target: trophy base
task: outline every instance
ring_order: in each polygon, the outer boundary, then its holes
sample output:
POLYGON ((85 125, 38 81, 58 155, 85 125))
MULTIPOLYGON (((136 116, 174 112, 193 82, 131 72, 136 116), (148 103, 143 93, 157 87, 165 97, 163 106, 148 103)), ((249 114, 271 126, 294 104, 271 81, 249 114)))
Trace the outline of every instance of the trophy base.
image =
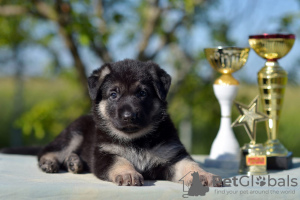
POLYGON ((247 174, 248 170, 249 172, 249 168, 246 164, 246 157, 249 153, 250 144, 246 143, 248 144, 244 144, 244 146, 240 148, 240 159, 239 170, 239 174, 247 174))
POLYGON ((247 176, 256 175, 267 175, 267 172, 252 172, 250 170, 247 174, 247 176))
POLYGON ((274 156, 278 157, 276 156, 287 156, 288 152, 288 150, 284 147, 283 143, 282 145, 278 139, 273 139, 275 140, 268 140, 265 144, 266 154, 268 157, 274 156))
POLYGON ((267 169, 270 170, 283 170, 292 168, 293 162, 292 164, 292 159, 293 153, 291 152, 287 152, 289 153, 285 156, 268 156, 267 159, 267 169))

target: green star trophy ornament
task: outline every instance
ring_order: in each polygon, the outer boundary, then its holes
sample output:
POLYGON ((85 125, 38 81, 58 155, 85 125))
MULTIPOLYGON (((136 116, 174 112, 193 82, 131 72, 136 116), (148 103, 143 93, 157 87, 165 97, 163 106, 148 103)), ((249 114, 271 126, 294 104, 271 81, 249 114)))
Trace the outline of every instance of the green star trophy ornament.
POLYGON ((262 175, 267 174, 266 167, 267 163, 266 152, 265 147, 261 144, 256 144, 256 128, 257 122, 264 121, 268 120, 268 116, 263 113, 258 111, 258 96, 247 106, 238 102, 234 102, 240 113, 240 116, 233 122, 231 126, 234 127, 243 125, 250 139, 250 143, 244 145, 240 150, 241 154, 241 158, 240 162, 239 173, 243 174, 247 173, 247 175, 262 175))

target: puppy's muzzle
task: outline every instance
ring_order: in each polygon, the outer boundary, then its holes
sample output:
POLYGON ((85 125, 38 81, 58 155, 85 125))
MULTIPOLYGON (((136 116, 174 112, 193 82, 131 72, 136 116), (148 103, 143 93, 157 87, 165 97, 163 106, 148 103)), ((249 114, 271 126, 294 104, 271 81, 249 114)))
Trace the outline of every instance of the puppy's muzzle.
POLYGON ((128 111, 124 111, 121 115, 122 120, 125 122, 135 122, 137 118, 137 113, 132 112, 128 111))
POLYGON ((138 112, 137 112, 138 110, 131 105, 126 104, 124 105, 118 110, 118 114, 119 114, 118 116, 120 121, 125 125, 126 124, 136 123, 138 119, 138 112))

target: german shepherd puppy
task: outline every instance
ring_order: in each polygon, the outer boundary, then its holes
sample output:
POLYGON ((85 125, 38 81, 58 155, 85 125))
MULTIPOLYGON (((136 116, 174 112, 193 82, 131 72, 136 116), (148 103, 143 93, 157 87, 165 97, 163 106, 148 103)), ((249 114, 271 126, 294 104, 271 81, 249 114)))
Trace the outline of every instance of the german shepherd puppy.
MULTIPOLYGON (((143 186, 144 179, 153 180, 158 179, 176 182, 191 171, 197 172, 204 177, 203 185, 213 186, 213 179, 214 175, 201 169, 188 153, 178 138, 177 132, 167 112, 167 105, 166 98, 171 82, 171 77, 154 62, 144 62, 133 60, 126 60, 118 62, 106 64, 94 71, 88 79, 89 94, 92 101, 92 114, 80 117, 61 132, 56 139, 45 147, 38 155, 39 166, 42 171, 49 173, 57 173, 62 166, 72 173, 81 173, 84 169, 92 172, 95 176, 102 180, 114 182, 118 185, 135 186, 143 186)), ((193 176, 186 176, 184 180, 186 184, 191 184, 193 176)), ((221 186, 220 182, 214 186, 221 186)))

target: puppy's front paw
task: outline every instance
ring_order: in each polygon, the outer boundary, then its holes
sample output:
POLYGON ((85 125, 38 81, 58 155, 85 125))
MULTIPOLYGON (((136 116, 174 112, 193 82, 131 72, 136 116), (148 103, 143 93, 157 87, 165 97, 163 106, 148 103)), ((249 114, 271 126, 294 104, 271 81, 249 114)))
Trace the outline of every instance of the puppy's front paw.
POLYGON ((80 158, 77 154, 72 153, 65 161, 65 164, 69 172, 76 173, 81 173, 83 170, 83 164, 80 158))
POLYGON ((200 181, 202 176, 202 184, 203 186, 216 187, 222 187, 222 182, 221 177, 218 176, 211 173, 205 172, 206 171, 202 172, 204 171, 200 172, 199 171, 200 181))
POLYGON ((202 186, 217 187, 222 187, 222 181, 221 177, 215 175, 207 172, 200 168, 198 164, 190 159, 184 159, 175 164, 173 169, 175 172, 174 176, 172 179, 174 182, 183 181, 185 185, 189 186, 196 182, 196 183, 200 183, 201 181, 202 186))
POLYGON ((194 183, 199 183, 199 182, 203 185, 201 186, 218 187, 222 187, 222 183, 221 179, 217 176, 216 175, 200 170, 202 171, 193 171, 185 177, 184 178, 184 184, 188 186, 190 186, 194 183))
POLYGON ((39 162, 39 166, 41 170, 47 173, 58 173, 59 169, 59 165, 57 161, 54 159, 49 159, 41 158, 39 162))
POLYGON ((135 171, 125 171, 116 175, 116 177, 114 179, 114 183, 115 183, 120 186, 142 186, 144 184, 144 180, 143 176, 139 173, 135 171))

